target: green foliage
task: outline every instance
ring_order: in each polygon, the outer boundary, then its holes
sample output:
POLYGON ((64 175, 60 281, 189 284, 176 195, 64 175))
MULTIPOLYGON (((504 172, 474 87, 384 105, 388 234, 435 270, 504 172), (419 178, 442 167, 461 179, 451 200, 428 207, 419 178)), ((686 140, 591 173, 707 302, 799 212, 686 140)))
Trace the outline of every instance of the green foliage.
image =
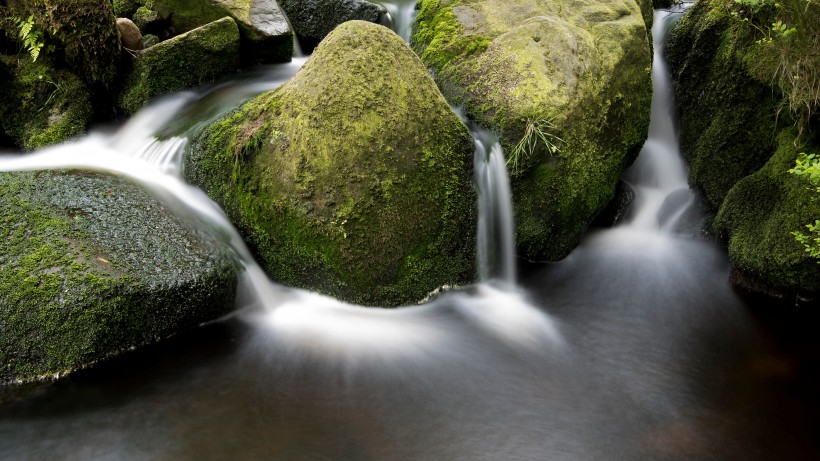
MULTIPOLYGON (((794 168, 790 169, 789 173, 796 175, 809 181, 811 185, 809 189, 820 195, 820 158, 815 154, 808 154, 802 153, 797 160, 794 168)), ((804 245, 805 251, 815 258, 820 259, 820 220, 815 220, 814 224, 808 224, 804 227, 808 228, 809 234, 805 234, 799 231, 791 233, 799 243, 804 245)))
POLYGON ((551 119, 542 118, 535 120, 528 120, 524 131, 524 135, 510 153, 507 164, 514 176, 521 172, 521 167, 528 158, 534 155, 540 144, 544 146, 547 152, 552 155, 560 153, 559 143, 563 143, 562 139, 552 134, 551 131, 555 131, 555 126, 551 119))
POLYGON ((21 48, 26 50, 30 55, 35 63, 44 47, 48 50, 53 47, 46 47, 44 33, 35 23, 33 15, 27 18, 29 19, 11 18, 13 22, 17 25, 18 31, 18 36, 21 48))
POLYGON ((739 9, 732 12, 733 17, 752 27, 756 42, 757 49, 749 56, 748 63, 752 74, 761 81, 773 84, 784 94, 780 109, 788 108, 801 133, 809 126, 809 121, 820 109, 820 4, 815 0, 784 0, 780 2, 773 0, 733 0, 739 9))

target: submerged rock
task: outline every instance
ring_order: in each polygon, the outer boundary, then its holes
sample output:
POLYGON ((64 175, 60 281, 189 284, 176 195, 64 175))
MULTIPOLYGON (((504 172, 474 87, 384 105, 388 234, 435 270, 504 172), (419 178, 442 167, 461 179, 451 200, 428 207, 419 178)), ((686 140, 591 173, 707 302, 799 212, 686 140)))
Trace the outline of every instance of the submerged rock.
POLYGON ((379 24, 386 11, 383 6, 364 0, 279 0, 302 45, 308 48, 313 48, 338 25, 351 20, 361 20, 379 24))
POLYGON ((223 315, 231 309, 237 282, 237 265, 221 238, 196 229, 170 213, 162 204, 138 187, 119 177, 74 171, 0 173, 0 355, 0 383, 23 382, 52 378, 110 357, 130 348, 153 342, 223 315))
POLYGON ((118 103, 127 114, 135 113, 155 96, 186 89, 212 81, 237 70, 240 63, 239 46, 239 34, 236 22, 227 17, 150 47, 136 54, 133 68, 126 77, 123 92, 118 103))
POLYGON ((389 306, 417 301, 439 286, 473 281, 474 274, 475 196, 471 180, 471 159, 475 147, 467 129, 448 105, 421 62, 400 38, 386 27, 353 20, 338 27, 319 46, 299 74, 278 89, 258 97, 210 126, 196 140, 186 159, 185 176, 219 202, 274 279, 290 285, 309 288, 353 302, 389 306))
POLYGON ((450 101, 463 106, 473 120, 499 133, 510 168, 519 251, 530 260, 557 260, 569 254, 594 216, 610 202, 622 170, 632 162, 647 135, 652 90, 650 40, 641 7, 632 0, 599 0, 581 3, 565 1, 552 2, 472 0, 422 0, 412 41, 415 50, 432 70, 439 85, 450 101))
POLYGON ((153 0, 153 9, 163 18, 171 22, 177 33, 185 32, 229 15, 238 23, 242 39, 242 60, 244 64, 279 62, 289 61, 293 55, 293 33, 284 14, 275 0, 153 0))
POLYGON ((4 91, 0 97, 0 127, 14 142, 17 146, 25 150, 32 150, 48 145, 58 143, 83 134, 93 114, 89 93, 82 81, 68 70, 56 70, 44 56, 33 63, 28 56, 23 55, 19 57, 0 57, 0 67, 5 68, 7 79, 3 79, 4 91))

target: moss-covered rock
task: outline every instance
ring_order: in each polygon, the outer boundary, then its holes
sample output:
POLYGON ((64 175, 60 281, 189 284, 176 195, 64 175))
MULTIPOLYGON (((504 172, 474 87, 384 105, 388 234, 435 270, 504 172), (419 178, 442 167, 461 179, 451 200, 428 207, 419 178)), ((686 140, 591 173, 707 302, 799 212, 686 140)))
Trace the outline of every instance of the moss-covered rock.
POLYGON ((328 34, 338 25, 351 20, 361 20, 375 23, 379 23, 386 11, 383 6, 364 0, 278 0, 287 15, 301 44, 308 49, 312 49, 328 34))
POLYGON ((46 33, 46 43, 56 48, 53 53, 58 64, 64 62, 72 72, 83 80, 95 93, 104 94, 111 89, 116 78, 120 60, 121 47, 111 0, 8 0, 11 13, 20 18, 34 16, 36 24, 46 33))
POLYGON ((780 94, 770 87, 771 78, 758 76, 750 70, 760 58, 754 27, 731 14, 738 6, 731 0, 699 0, 673 30, 666 51, 675 82, 675 94, 681 120, 681 149, 690 167, 690 182, 701 189, 718 214, 713 223, 714 230, 728 241, 729 256, 735 271, 734 282, 752 290, 779 296, 815 296, 820 290, 820 268, 791 233, 820 218, 820 201, 815 201, 800 179, 788 173, 800 152, 820 152, 816 139, 809 135, 799 136, 792 120, 784 112, 778 113, 780 94))
POLYGON ((810 184, 787 172, 794 166, 799 153, 803 151, 820 155, 820 146, 805 146, 799 151, 795 147, 794 142, 797 135, 794 130, 784 130, 778 137, 778 146, 769 160, 760 170, 738 181, 725 198, 714 223, 717 232, 728 239, 729 255, 734 267, 779 292, 799 292, 820 293, 820 264, 805 251, 803 245, 795 240, 791 232, 805 229, 805 225, 813 222, 820 217, 820 203, 807 188, 810 184))
POLYGON ((634 158, 647 135, 651 97, 651 57, 649 36, 640 6, 632 0, 606 0, 578 3, 568 1, 422 0, 412 41, 415 50, 432 70, 441 89, 451 102, 462 105, 473 120, 499 133, 507 158, 513 158, 511 172, 519 251, 529 259, 554 260, 564 257, 577 243, 589 222, 612 198, 620 173, 634 158), (563 140, 551 139, 558 151, 553 151, 537 136, 540 130, 563 140), (531 146, 516 153, 514 148, 522 142, 531 146))
POLYGON ((293 55, 293 33, 284 14, 275 0, 154 0, 152 7, 161 17, 170 21, 177 33, 188 31, 227 16, 231 17, 238 23, 242 39, 242 60, 244 64, 279 62, 289 61, 293 55))
POLYGON ((196 229, 173 215, 159 202, 136 186, 116 176, 76 172, 34 172, 0 173, 0 310, 0 383, 47 379, 107 358, 132 347, 156 341, 182 330, 219 317, 232 308, 237 282, 237 264, 221 238, 196 229))
POLYGON ((681 130, 680 134, 681 150, 690 168, 690 183, 703 191, 706 197, 716 209, 720 206, 729 190, 741 179, 757 170, 767 162, 776 146, 775 138, 778 132, 775 114, 778 103, 771 89, 751 77, 743 61, 754 41, 744 28, 730 28, 730 11, 725 1, 707 0, 694 5, 672 31, 666 50, 670 67, 675 84, 675 98, 679 109, 681 130))
POLYGON ((475 195, 471 181, 471 161, 474 145, 468 131, 439 92, 422 63, 399 37, 385 27, 353 20, 338 27, 317 48, 302 70, 281 88, 258 97, 210 126, 194 142, 185 162, 185 176, 220 203, 273 278, 287 284, 312 289, 358 303, 373 305, 395 305, 417 301, 440 285, 469 282, 474 278, 475 195))
POLYGON ((138 8, 144 5, 145 1, 143 0, 112 0, 112 6, 114 15, 118 18, 131 18, 138 8))
POLYGON ((0 125, 5 133, 12 138, 17 146, 26 150, 33 150, 44 146, 61 142, 84 133, 87 125, 93 116, 93 112, 88 91, 80 79, 67 70, 56 70, 44 56, 33 63, 28 55, 21 55, 17 57, 0 57, 9 80, 3 80, 4 94, 0 94, 0 125))
POLYGON ((131 114, 142 108, 152 97, 189 88, 209 82, 237 70, 240 63, 239 47, 239 32, 236 24, 229 16, 155 45, 136 53, 133 67, 126 78, 123 91, 119 99, 119 104, 126 114, 131 114))

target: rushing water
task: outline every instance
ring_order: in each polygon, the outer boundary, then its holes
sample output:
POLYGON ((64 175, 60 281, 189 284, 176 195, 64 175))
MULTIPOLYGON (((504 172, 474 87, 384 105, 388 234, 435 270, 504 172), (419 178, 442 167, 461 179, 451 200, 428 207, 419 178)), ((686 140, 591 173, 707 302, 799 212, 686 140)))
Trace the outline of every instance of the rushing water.
MULTIPOLYGON (((17 460, 363 460, 803 460, 818 459, 815 432, 818 380, 811 341, 782 341, 781 331, 760 326, 746 304, 728 288, 725 250, 678 230, 698 218, 686 210, 687 199, 674 199, 686 174, 677 157, 660 158, 677 150, 671 106, 668 78, 656 53, 651 138, 637 163, 624 177, 637 189, 633 216, 624 226, 592 232, 570 257, 558 263, 526 267, 521 276, 522 289, 487 283, 443 294, 427 304, 394 310, 364 309, 269 282, 234 232, 233 246, 247 264, 236 316, 80 372, 29 398, 0 406, 0 459, 17 460), (534 306, 548 306, 549 315, 534 306)), ((301 63, 269 68, 249 77, 203 91, 174 95, 152 105, 118 129, 28 156, 0 159, 0 169, 82 166, 129 175, 170 202, 181 213, 190 213, 233 233, 222 212, 199 191, 179 181, 179 155, 186 142, 186 132, 251 96, 283 82, 301 63)), ((496 142, 476 129, 476 179, 483 191, 507 185, 497 175, 504 158, 496 142)), ((514 274, 496 264, 503 248, 487 252, 487 275, 513 281, 514 274)), ((657 54, 669 23, 665 13, 657 12, 654 32, 657 54)), ((481 232, 501 234, 505 231, 492 226, 481 232)))

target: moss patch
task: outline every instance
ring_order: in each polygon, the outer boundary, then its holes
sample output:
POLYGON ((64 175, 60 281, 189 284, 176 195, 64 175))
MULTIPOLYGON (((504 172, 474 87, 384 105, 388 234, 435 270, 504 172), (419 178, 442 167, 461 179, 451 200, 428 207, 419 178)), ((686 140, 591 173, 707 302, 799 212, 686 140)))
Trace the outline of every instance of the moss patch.
POLYGON ((134 113, 142 107, 153 97, 164 94, 194 87, 235 71, 239 66, 239 33, 236 23, 230 18, 225 18, 178 36, 137 53, 133 68, 127 76, 124 86, 124 90, 119 99, 119 104, 128 115, 134 113))
POLYGON ((743 61, 743 57, 754 41, 742 30, 732 30, 726 3, 712 2, 697 2, 673 30, 667 46, 668 59, 675 83, 675 98, 679 108, 681 129, 681 150, 690 168, 690 183, 702 190, 713 207, 719 208, 728 192, 739 180, 756 171, 768 161, 776 147, 775 138, 778 132, 775 114, 778 102, 772 90, 765 85, 752 79, 743 61))
POLYGON ((153 0, 152 8, 160 17, 170 21, 177 33, 186 32, 227 16, 233 18, 239 26, 242 42, 242 64, 253 64, 263 62, 282 62, 289 61, 293 54, 293 33, 284 14, 275 0, 153 0))
POLYGON ((651 97, 651 52, 647 28, 640 5, 630 0, 569 5, 571 2, 476 0, 422 0, 412 42, 414 49, 433 71, 437 82, 450 102, 464 106, 471 119, 499 133, 505 153, 509 156, 532 124, 552 124, 551 133, 564 140, 555 154, 542 144, 518 160, 518 168, 511 171, 519 251, 528 258, 553 260, 562 258, 574 247, 589 222, 611 199, 621 171, 631 162, 647 135, 651 97))
POLYGON ((160 339, 223 314, 231 308, 235 292, 237 266, 219 237, 195 230, 171 214, 158 202, 140 189, 116 177, 77 172, 0 173, 0 301, 0 382, 37 380, 76 369, 111 356, 123 350, 160 339))
POLYGON ((120 60, 120 41, 111 0, 8 0, 10 11, 18 17, 34 16, 36 22, 47 35, 47 43, 56 46, 55 56, 58 62, 65 62, 69 69, 80 78, 96 92, 104 93, 111 89, 116 77, 120 60))
POLYGON ((395 305, 416 301, 440 285, 473 281, 474 271, 475 197, 471 182, 471 159, 474 147, 468 131, 444 100, 421 62, 398 36, 384 27, 353 20, 337 28, 320 45, 303 69, 288 83, 253 100, 204 131, 187 157, 185 175, 221 204, 274 279, 290 285, 308 288, 367 305, 395 305))
POLYGON ((0 57, 9 77, 5 95, 0 96, 0 126, 15 142, 21 149, 32 150, 48 145, 61 142, 84 133, 93 113, 88 92, 85 86, 76 76, 65 70, 55 70, 43 56, 34 64, 26 54, 18 57, 0 57))
MULTIPOLYGON (((760 170, 738 182, 727 195, 715 220, 714 226, 721 235, 728 237, 730 257, 734 266, 773 287, 785 290, 801 290, 820 293, 820 266, 792 236, 791 232, 804 229, 806 224, 812 222, 820 216, 820 201, 813 199, 813 194, 807 191, 808 183, 787 172, 793 167, 799 152, 793 144, 797 133, 793 130, 784 130, 778 137, 777 149, 769 160, 760 170)), ((801 152, 820 154, 820 146, 805 146, 801 152)))

